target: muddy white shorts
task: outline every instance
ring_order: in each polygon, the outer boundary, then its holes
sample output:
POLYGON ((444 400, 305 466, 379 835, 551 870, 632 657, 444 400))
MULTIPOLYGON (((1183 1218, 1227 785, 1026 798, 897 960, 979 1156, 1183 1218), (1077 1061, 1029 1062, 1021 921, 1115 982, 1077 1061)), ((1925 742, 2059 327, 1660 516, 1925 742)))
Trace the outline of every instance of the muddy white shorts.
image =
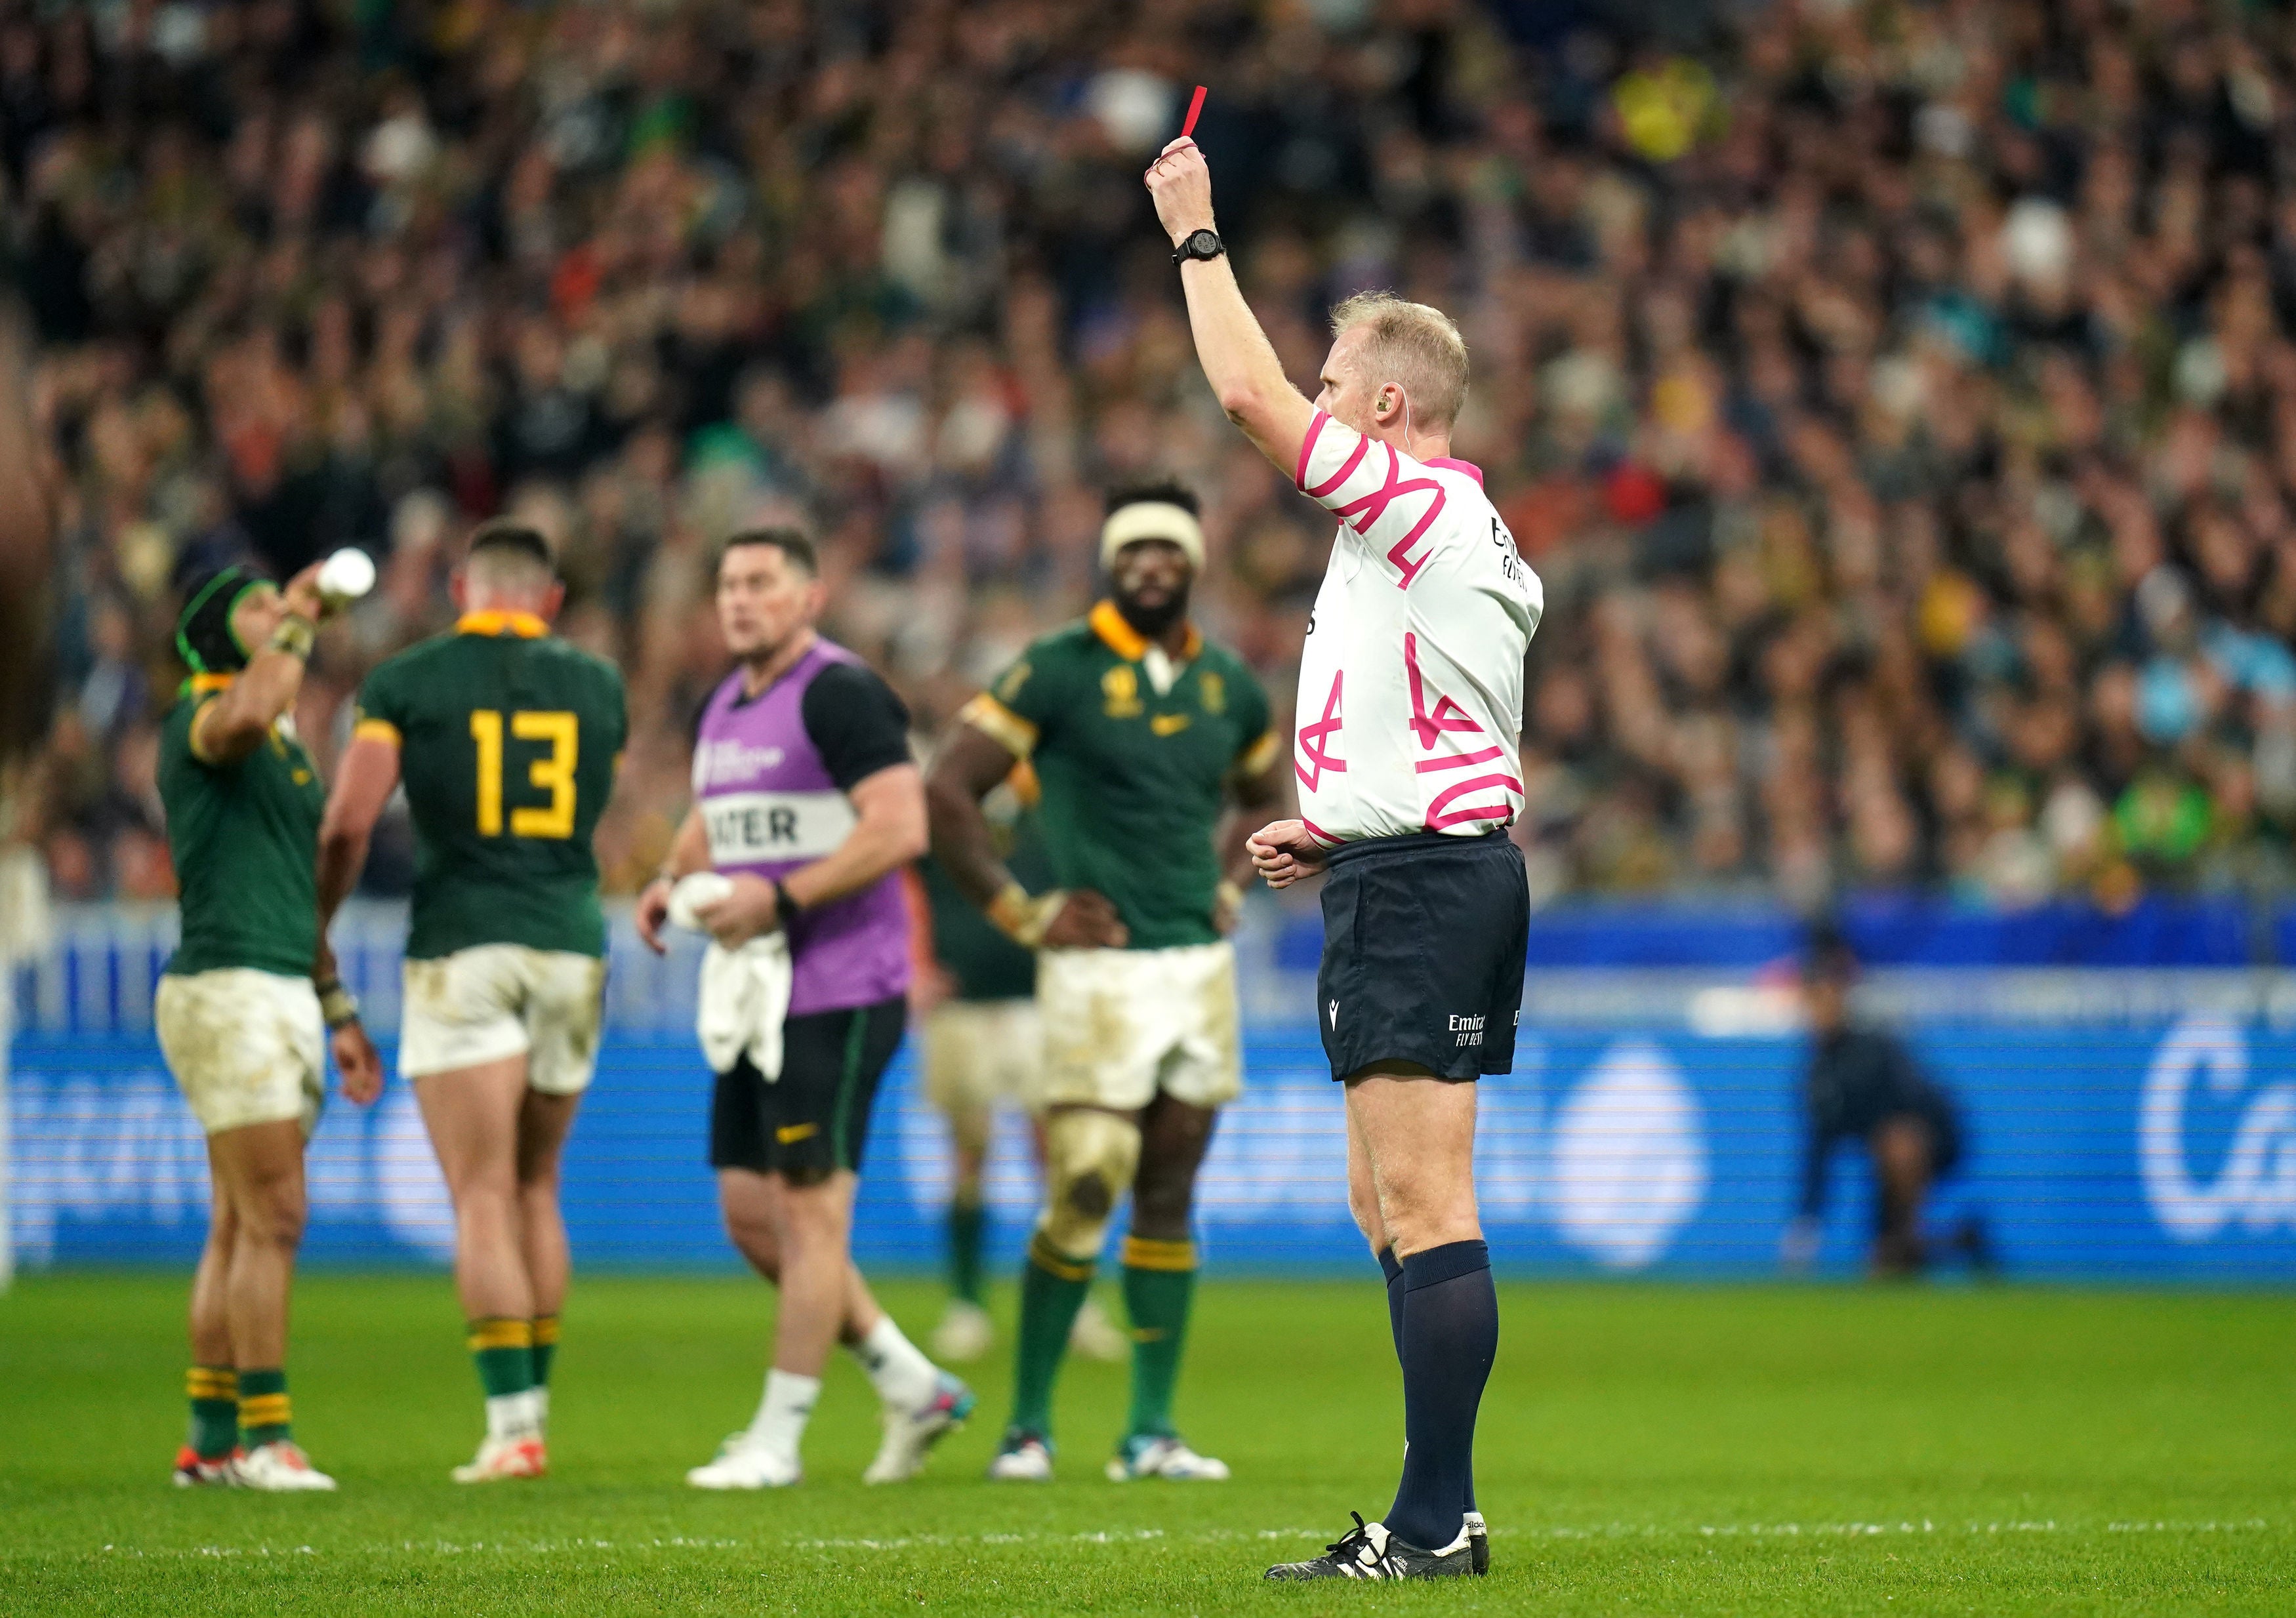
POLYGON ((573 1095, 586 1091, 593 1076, 603 1017, 603 960, 578 952, 545 951, 517 944, 486 944, 428 960, 406 961, 398 1069, 408 1081, 525 1055, 529 1088, 545 1094, 573 1095))
POLYGON ((1213 1107, 1234 1099, 1241 1091, 1240 1019, 1234 951, 1226 941, 1157 950, 1045 950, 1038 955, 1037 1004, 1044 1032, 1045 1075, 1040 1093, 1043 1106, 1088 1105, 1123 1109, 1144 1107, 1160 1091, 1197 1107, 1213 1107))
POLYGON ((1029 1108, 1035 1107, 1043 1067, 1042 1035, 1036 1001, 1027 999, 943 1001, 927 1015, 921 1032, 924 1088, 928 1100, 942 1113, 987 1110, 1004 1101, 1029 1108))
POLYGON ((236 968, 162 977, 155 996, 154 1022, 163 1054, 196 1119, 209 1135, 253 1124, 295 1120, 308 1139, 315 1128, 324 1102, 326 1035, 318 999, 309 978, 236 968))

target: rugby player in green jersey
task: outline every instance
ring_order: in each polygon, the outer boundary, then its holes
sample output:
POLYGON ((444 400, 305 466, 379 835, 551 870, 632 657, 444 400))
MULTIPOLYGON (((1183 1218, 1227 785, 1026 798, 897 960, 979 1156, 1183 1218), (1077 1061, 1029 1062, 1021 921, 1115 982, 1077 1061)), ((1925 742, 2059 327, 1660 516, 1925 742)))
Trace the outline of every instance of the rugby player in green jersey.
POLYGON ((1123 1250, 1123 1288, 1135 1334, 1132 1413, 1108 1471, 1111 1477, 1225 1478, 1227 1468, 1182 1442, 1169 1415, 1197 1265, 1189 1224, 1194 1181, 1220 1107, 1241 1092, 1239 1017, 1230 931, 1250 863, 1243 838, 1281 797, 1281 748, 1263 690, 1238 656, 1203 639, 1187 618, 1189 589, 1204 560, 1197 500, 1186 488, 1168 483, 1113 494, 1100 546, 1113 592, 1086 618, 1042 638, 961 715, 928 783, 935 854, 958 887, 1009 935, 1039 952, 1037 995, 1045 1039, 1043 1089, 1046 1195, 1024 1271, 1013 1416, 990 1476, 1023 1481, 1052 1475, 1051 1394, 1072 1320, 1089 1287, 1116 1202, 1131 1192, 1131 1228, 1123 1250), (1058 887, 1032 897, 1000 860, 980 803, 1019 759, 1032 761, 1042 786, 1042 826, 1058 887))
MULTIPOLYGON (((959 1364, 981 1359, 994 1343, 994 1325, 980 1301, 981 1253, 987 1222, 983 1187, 996 1107, 1003 1102, 1029 1112, 1037 1163, 1043 1158, 1040 1102, 1043 1041, 1035 1001, 1036 962, 1033 952, 1014 942, 960 891, 939 862, 928 856, 915 866, 918 896, 929 919, 920 936, 931 944, 931 960, 920 963, 912 993, 920 1027, 919 1062, 926 1100, 947 1120, 951 1135, 953 1181, 947 1220, 949 1301, 930 1344, 938 1361, 959 1364)), ((1041 793, 1032 766, 1022 761, 981 802, 998 854, 1019 881, 1040 888, 1053 885, 1036 813, 1041 793)), ((1115 1361, 1131 1353, 1130 1340, 1087 1295, 1070 1331, 1070 1348, 1090 1358, 1115 1361)))
POLYGON ((611 792, 627 731, 623 682, 613 666, 548 633, 563 595, 545 540, 531 527, 499 520, 480 527, 453 584, 462 615, 453 632, 410 649, 373 669, 360 691, 355 731, 320 833, 320 904, 329 916, 355 885, 375 822, 402 777, 417 836, 417 867, 406 956, 399 1070, 411 1082, 453 1201, 456 1222, 455 1280, 486 1402, 487 1434, 473 1461, 453 1473, 459 1483, 538 1476, 545 1471, 549 1378, 571 1263, 558 1198, 559 1156, 594 1070, 603 1012, 605 935, 592 834, 611 792))
POLYGON ((191 1296, 191 1438, 176 1462, 177 1485, 228 1484, 283 1492, 335 1488, 294 1443, 284 1367, 290 1284, 305 1219, 304 1150, 324 1101, 325 1051, 331 1042, 349 1099, 371 1103, 381 1088, 379 1061, 336 975, 314 902, 316 850, 324 790, 290 718, 323 609, 314 565, 281 589, 250 568, 234 565, 194 580, 178 622, 177 650, 193 673, 162 725, 158 775, 171 855, 180 883, 181 937, 157 992, 153 1017, 165 1059, 207 1136, 213 1189, 209 1231, 191 1296))

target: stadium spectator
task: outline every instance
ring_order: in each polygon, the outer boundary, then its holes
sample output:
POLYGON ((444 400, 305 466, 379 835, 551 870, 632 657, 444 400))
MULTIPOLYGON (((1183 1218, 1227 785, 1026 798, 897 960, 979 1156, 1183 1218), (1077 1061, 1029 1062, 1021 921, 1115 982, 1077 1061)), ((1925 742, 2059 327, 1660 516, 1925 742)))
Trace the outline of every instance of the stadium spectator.
POLYGON ((1295 381, 1311 380, 1319 310, 1374 284, 1459 312, 1479 376, 1457 437, 1549 587, 1557 632, 1534 652, 1522 839, 1540 894, 1931 885, 1994 904, 2079 892, 2120 906, 2150 887, 2284 887, 2296 817, 2296 715, 2286 649, 2296 626, 2296 205, 2280 175, 2296 117, 2296 57, 2280 14, 2061 4, 1689 11, 1670 40, 1523 4, 1053 6, 1008 0, 855 9, 790 0, 332 9, 301 0, 11 11, 0 21, 0 248, 39 331, 32 396, 59 464, 55 712, 37 833, 69 895, 160 882, 108 784, 168 668, 168 583, 248 549, 285 571, 346 540, 377 552, 386 586, 323 642, 298 715, 326 763, 365 668, 449 619, 443 562, 477 519, 508 512, 545 527, 569 559, 569 633, 628 670, 639 756, 600 843, 609 884, 628 889, 658 863, 685 792, 676 739, 723 659, 705 601, 708 547, 742 523, 813 518, 840 612, 828 630, 873 659, 930 725, 1033 635, 1089 602, 1095 485, 1155 470, 1207 491, 1204 622, 1285 693, 1324 540, 1309 508, 1229 438, 1198 379, 1130 177, 1174 127, 1192 63, 1219 64, 1200 136, 1234 186, 1238 266, 1295 381), (123 618, 144 677, 124 682, 110 650, 123 618))

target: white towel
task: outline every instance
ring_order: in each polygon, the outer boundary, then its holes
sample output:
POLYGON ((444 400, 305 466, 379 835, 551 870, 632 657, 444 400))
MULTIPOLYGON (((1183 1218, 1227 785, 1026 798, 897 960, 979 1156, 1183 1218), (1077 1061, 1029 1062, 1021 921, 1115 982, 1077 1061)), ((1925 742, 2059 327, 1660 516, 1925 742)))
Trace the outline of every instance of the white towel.
POLYGON ((701 968, 697 1018, 698 1039, 713 1072, 729 1072, 745 1052, 765 1081, 777 1081, 783 1066, 783 1033, 791 995, 793 968, 785 933, 775 929, 730 951, 712 942, 707 950, 701 968))

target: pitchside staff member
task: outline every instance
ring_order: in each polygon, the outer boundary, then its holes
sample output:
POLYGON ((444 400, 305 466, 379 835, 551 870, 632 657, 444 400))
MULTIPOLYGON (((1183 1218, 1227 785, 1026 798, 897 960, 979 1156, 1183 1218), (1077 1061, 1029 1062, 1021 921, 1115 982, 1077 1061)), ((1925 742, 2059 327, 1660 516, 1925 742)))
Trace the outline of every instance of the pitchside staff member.
POLYGON ((827 598, 812 542, 794 530, 758 527, 731 535, 718 559, 716 598, 720 630, 738 665, 707 701, 699 726, 693 765, 694 804, 676 838, 666 870, 638 902, 637 930, 657 952, 672 885, 686 874, 712 869, 733 878, 734 892, 698 913, 719 945, 730 950, 777 929, 786 932, 792 965, 780 1073, 769 1079, 745 1056, 717 1077, 709 1145, 727 1231, 747 1262, 781 1292, 773 1363, 756 1418, 686 1479, 696 1487, 724 1490, 790 1486, 800 1478, 800 1447, 831 1347, 840 1339, 862 1363, 883 1404, 884 1440, 864 1481, 898 1482, 921 1469, 928 1449, 970 1413, 972 1393, 929 1362, 876 1303, 849 1255, 851 1213, 878 1081, 902 1038, 910 973, 908 915, 898 871, 926 850, 922 781, 908 751, 906 712, 893 691, 855 655, 816 633, 827 598))
POLYGON ((1341 522, 1303 648, 1294 751, 1301 816, 1272 823, 1251 838, 1256 867, 1276 887, 1329 869, 1316 1013, 1334 1077, 1347 1084, 1351 1207, 1389 1275, 1391 1318, 1404 1374, 1407 1447, 1399 1490, 1383 1522, 1358 1524, 1319 1558, 1270 1568, 1269 1578, 1403 1578, 1482 1572, 1488 1554, 1472 1499, 1472 1444, 1477 1410, 1496 1346, 1496 1303, 1472 1187, 1476 1077, 1510 1070, 1526 944, 1527 894, 1521 855, 1503 832, 1522 807, 1518 761, 1524 663, 1544 593, 1483 492, 1480 470, 1450 457, 1448 438, 1467 388, 1467 352, 1454 323, 1437 310, 1378 293, 1352 298, 1333 313, 1334 339, 1314 406, 1296 392, 1244 301, 1215 230, 1208 166, 1192 141, 1169 144, 1145 178, 1175 247, 1199 357, 1222 405, 1254 444, 1341 522))

